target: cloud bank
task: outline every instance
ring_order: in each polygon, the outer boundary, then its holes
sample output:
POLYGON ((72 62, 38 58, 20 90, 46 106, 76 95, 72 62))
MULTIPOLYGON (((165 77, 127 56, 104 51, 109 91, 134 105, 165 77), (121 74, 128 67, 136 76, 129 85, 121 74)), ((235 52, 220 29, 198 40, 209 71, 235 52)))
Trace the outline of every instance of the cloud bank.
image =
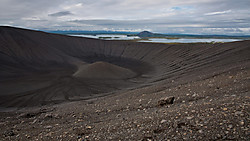
POLYGON ((241 0, 237 1, 233 0, 199 0, 201 1, 193 0, 153 0, 155 1, 149 0, 94 0, 42 0, 0 0, 0 25, 8 25, 43 30, 105 30, 128 31, 140 31, 147 30, 162 33, 173 33, 196 34, 216 34, 239 35, 250 35, 250 12, 249 8, 250 2, 249 0, 241 0))

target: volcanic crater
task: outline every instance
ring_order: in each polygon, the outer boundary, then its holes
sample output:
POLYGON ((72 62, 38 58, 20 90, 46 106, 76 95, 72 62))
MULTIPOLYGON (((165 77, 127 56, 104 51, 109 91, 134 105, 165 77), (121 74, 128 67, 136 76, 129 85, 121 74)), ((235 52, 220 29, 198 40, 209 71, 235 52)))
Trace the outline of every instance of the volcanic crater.
POLYGON ((10 27, 0 27, 0 136, 1 140, 138 140, 249 140, 249 130, 250 55, 250 40, 227 43, 204 43, 174 44, 144 43, 129 41, 110 41, 61 35, 10 27))
POLYGON ((250 41, 246 41, 221 44, 223 43, 211 44, 207 43, 185 44, 166 44, 144 43, 121 41, 109 41, 61 35, 9 27, 0 27, 0 47, 1 51, 0 58, 0 89, 1 93, 0 98, 0 106, 5 107, 16 107, 37 106, 79 100, 94 98, 111 94, 118 91, 126 91, 132 89, 147 87, 164 83, 167 88, 172 84, 171 82, 179 80, 178 83, 184 83, 201 79, 194 76, 206 77, 215 73, 220 73, 224 71, 238 67, 249 59, 249 46, 244 46, 250 41))

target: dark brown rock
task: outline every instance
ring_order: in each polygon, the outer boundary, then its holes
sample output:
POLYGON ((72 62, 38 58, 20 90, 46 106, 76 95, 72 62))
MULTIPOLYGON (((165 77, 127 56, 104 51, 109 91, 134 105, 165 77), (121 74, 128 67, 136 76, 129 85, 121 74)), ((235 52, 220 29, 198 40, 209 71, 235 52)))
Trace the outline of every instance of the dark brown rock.
POLYGON ((169 97, 161 98, 158 102, 158 106, 162 106, 166 105, 173 104, 175 98, 173 96, 169 97))

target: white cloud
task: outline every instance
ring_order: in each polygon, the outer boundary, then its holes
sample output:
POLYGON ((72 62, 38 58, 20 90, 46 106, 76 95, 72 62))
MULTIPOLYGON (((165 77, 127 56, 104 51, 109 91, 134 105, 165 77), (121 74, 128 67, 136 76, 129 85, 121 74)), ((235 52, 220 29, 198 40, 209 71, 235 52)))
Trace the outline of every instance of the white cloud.
POLYGON ((63 9, 68 10, 69 10, 72 9, 70 10, 77 8, 82 8, 83 7, 83 3, 79 3, 75 4, 67 5, 63 6, 63 9))
POLYGON ((225 11, 220 11, 208 13, 207 13, 203 15, 209 16, 214 15, 218 15, 227 14, 232 12, 232 10, 227 10, 225 11))

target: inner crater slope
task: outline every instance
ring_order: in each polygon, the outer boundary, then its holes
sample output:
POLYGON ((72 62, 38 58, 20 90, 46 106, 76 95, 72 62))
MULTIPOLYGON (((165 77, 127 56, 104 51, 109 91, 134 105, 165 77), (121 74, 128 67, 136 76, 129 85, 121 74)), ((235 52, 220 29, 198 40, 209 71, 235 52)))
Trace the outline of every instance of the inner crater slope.
POLYGON ((46 105, 79 100, 85 100, 99 97, 109 95, 152 87, 163 86, 167 88, 174 85, 184 84, 193 81, 199 80, 237 68, 249 68, 250 41, 244 41, 228 43, 219 43, 211 44, 207 43, 183 44, 170 44, 142 43, 130 41, 111 41, 68 36, 43 32, 10 27, 0 26, 0 107, 28 107, 46 105))

